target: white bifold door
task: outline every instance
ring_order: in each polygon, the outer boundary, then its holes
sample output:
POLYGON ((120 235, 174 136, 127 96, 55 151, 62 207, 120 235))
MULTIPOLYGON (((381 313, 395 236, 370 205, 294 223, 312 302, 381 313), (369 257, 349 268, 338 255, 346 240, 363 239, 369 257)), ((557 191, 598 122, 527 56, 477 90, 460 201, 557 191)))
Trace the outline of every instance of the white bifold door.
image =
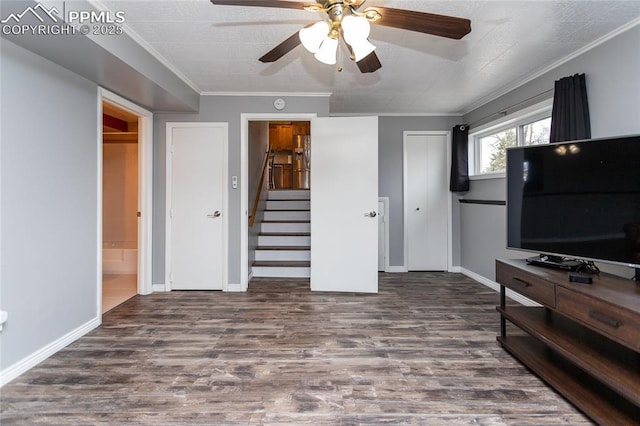
POLYGON ((405 231, 405 253, 408 271, 446 271, 448 255, 448 170, 447 147, 448 137, 446 133, 423 132, 404 132, 404 209, 405 231))
POLYGON ((167 164, 168 168, 167 215, 167 278, 170 290, 220 290, 224 288, 225 274, 227 262, 226 249, 227 206, 226 197, 227 123, 169 123, 167 127, 167 164))
POLYGON ((312 140, 311 151, 311 290, 318 291, 378 293, 378 220, 377 216, 378 202, 378 117, 349 117, 345 118, 313 118, 311 125, 312 140))

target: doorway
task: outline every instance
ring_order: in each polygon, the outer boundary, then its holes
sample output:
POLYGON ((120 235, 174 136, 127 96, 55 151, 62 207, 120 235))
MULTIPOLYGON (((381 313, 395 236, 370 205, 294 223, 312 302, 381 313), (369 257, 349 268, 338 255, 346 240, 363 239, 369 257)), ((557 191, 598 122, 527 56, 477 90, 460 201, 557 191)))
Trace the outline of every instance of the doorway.
POLYGON ((103 173, 102 196, 102 314, 138 294, 138 224, 139 174, 138 141, 139 117, 104 100, 102 106, 102 149, 103 173))
MULTIPOLYGON (((254 259, 250 257, 250 246, 256 246, 255 237, 250 231, 249 223, 256 197, 255 190, 258 181, 255 177, 261 174, 265 159, 268 161, 269 152, 268 148, 269 140, 269 123, 310 122, 317 114, 298 113, 286 114, 274 113, 242 113, 241 118, 241 172, 240 177, 241 203, 240 230, 241 234, 240 243, 240 270, 239 283, 229 283, 228 291, 247 291, 250 277, 251 265, 254 259), (255 145, 259 148, 250 145, 250 138, 260 139, 255 145)), ((264 185, 268 187, 269 183, 267 178, 264 185)))
MULTIPOLYGON (((376 210, 378 206, 377 187, 378 122, 376 117, 319 118, 314 114, 241 114, 241 182, 249 182, 249 134, 251 121, 270 121, 286 119, 303 121, 310 120, 312 147, 311 157, 314 163, 313 190, 314 201, 310 203, 311 240, 306 245, 315 247, 311 251, 311 289, 318 291, 335 291, 377 293, 377 236, 378 224, 376 210), (336 246, 349 247, 346 251, 353 254, 358 253, 357 262, 336 256, 336 246), (335 213, 346 210, 346 219, 335 219, 335 213), (359 167, 354 168, 354 159, 358 159, 359 167), (365 273, 354 274, 353 270, 365 273), (338 151, 345 155, 335 155, 338 151), (341 277, 336 282, 335 275, 341 277), (344 185, 335 185, 342 181, 344 185)), ((243 183, 241 197, 241 248, 240 285, 237 291, 247 291, 249 278, 249 214, 250 210, 249 185, 243 183)))
POLYGON ((136 294, 149 294, 154 290, 151 282, 152 212, 153 136, 153 113, 103 88, 98 88, 98 95, 98 177, 98 196, 97 245, 97 260, 98 266, 96 311, 99 316, 136 294), (117 182, 107 182, 107 193, 104 192, 105 177, 117 176, 117 182), (119 167, 105 167, 105 149, 109 160, 119 167), (116 224, 116 218, 110 215, 114 214, 126 215, 126 219, 116 224), (119 198, 123 204, 119 207, 111 206, 111 201, 115 203, 119 198), (115 170, 119 170, 123 173, 119 176, 115 170), (117 152, 128 155, 117 156, 117 152))

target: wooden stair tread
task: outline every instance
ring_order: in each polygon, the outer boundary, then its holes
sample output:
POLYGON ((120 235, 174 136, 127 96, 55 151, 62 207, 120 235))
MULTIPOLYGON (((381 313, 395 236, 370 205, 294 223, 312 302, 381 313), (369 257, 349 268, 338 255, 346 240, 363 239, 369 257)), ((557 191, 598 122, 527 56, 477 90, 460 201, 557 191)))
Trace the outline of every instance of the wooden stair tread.
POLYGON ((308 220, 288 220, 284 219, 286 220, 273 220, 263 221, 260 223, 268 223, 266 224, 277 223, 279 224, 284 223, 288 223, 297 224, 304 223, 302 224, 310 223, 310 221, 308 220))
POLYGON ((310 233, 292 232, 291 233, 287 232, 268 232, 266 233, 261 233, 257 235, 262 236, 283 236, 287 237, 296 236, 306 237, 311 235, 310 233))
POLYGON ((253 264, 254 267, 309 267, 311 266, 309 261, 255 261, 253 264))
POLYGON ((267 209, 263 211, 266 212, 310 212, 310 210, 308 209, 267 209))
POLYGON ((311 247, 309 246, 259 246, 255 248, 257 249, 255 250, 264 250, 285 251, 289 251, 293 250, 298 251, 307 251, 311 249, 311 247))

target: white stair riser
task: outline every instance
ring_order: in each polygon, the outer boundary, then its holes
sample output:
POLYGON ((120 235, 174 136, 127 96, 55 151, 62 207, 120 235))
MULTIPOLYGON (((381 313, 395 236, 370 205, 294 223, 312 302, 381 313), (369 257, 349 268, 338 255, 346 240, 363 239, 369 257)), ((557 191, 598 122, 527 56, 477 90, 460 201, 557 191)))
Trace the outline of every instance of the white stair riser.
POLYGON ((254 266, 252 270, 254 277, 264 277, 287 278, 310 278, 310 267, 258 267, 254 266))
POLYGON ((310 191, 306 190, 307 191, 288 190, 286 191, 270 191, 268 194, 268 200, 289 200, 293 199, 295 200, 310 199, 310 191))
POLYGON ((291 201, 283 200, 272 200, 267 202, 266 210, 310 210, 310 201, 302 200, 291 201))
POLYGON ((258 246, 310 246, 311 242, 310 236, 281 236, 259 236, 258 241, 258 246))
POLYGON ((310 211, 264 211, 264 221, 275 221, 298 220, 310 220, 310 211))
POLYGON ((264 221, 261 225, 261 232, 274 233, 272 232, 283 233, 309 233, 311 229, 310 223, 299 223, 277 222, 270 222, 264 223, 264 221))
POLYGON ((255 260, 258 261, 311 261, 310 250, 256 250, 255 255, 255 260))

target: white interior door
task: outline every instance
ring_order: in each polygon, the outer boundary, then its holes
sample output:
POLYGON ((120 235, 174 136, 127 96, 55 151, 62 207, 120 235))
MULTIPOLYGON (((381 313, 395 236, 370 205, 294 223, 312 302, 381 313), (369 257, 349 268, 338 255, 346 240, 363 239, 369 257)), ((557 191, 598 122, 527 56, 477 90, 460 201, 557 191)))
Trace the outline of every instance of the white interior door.
POLYGON ((350 117, 346 118, 316 118, 312 120, 311 167, 312 172, 311 209, 311 289, 315 291, 331 291, 376 293, 378 289, 377 271, 378 259, 378 222, 377 218, 378 198, 378 117, 350 117))
POLYGON ((226 258, 226 158, 227 124, 207 123, 176 123, 169 130, 170 163, 169 224, 168 230, 170 237, 167 242, 170 248, 168 257, 170 290, 222 290, 225 278, 226 258))
POLYGON ((448 240, 448 226, 447 139, 447 134, 405 133, 404 144, 404 206, 407 270, 412 271, 426 270, 431 271, 447 271, 448 240))

